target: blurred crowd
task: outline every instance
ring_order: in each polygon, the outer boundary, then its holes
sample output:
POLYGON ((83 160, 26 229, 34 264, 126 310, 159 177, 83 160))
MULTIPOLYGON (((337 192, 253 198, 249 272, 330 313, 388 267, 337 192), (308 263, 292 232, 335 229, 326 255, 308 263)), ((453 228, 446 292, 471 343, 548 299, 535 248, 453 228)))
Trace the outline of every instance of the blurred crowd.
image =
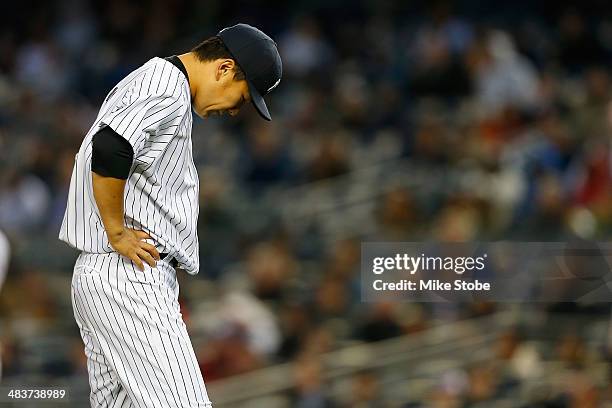
MULTIPOLYGON (((194 120, 193 145, 201 183, 199 228, 202 270, 196 278, 181 276, 182 306, 206 380, 213 381, 279 362, 297 361, 295 407, 332 406, 332 401, 299 397, 317 375, 316 356, 350 343, 378 341, 423 330, 438 322, 488 314, 499 306, 480 304, 451 307, 360 302, 359 275, 360 240, 447 241, 491 240, 556 241, 573 238, 607 240, 612 227, 612 76, 612 9, 597 1, 588 9, 543 1, 479 8, 469 1, 447 2, 326 2, 222 4, 185 0, 151 1, 146 7, 128 0, 94 1, 63 0, 51 2, 22 1, 5 11, 11 15, 0 28, 0 227, 9 238, 14 253, 4 287, 0 291, 0 339, 4 378, 83 378, 85 357, 70 306, 69 281, 74 254, 56 242, 75 154, 105 95, 119 79, 150 58, 182 53, 223 27, 241 21, 260 27, 278 42, 285 70, 280 86, 268 97, 274 121, 266 124, 248 107, 236 118, 194 120), (339 227, 330 237, 321 222, 343 218, 343 208, 306 220, 304 228, 290 228, 284 208, 292 203, 268 199, 279 192, 348 184, 361 188, 368 210, 346 231, 339 227), (412 181, 381 190, 379 182, 367 184, 349 176, 369 166, 385 167, 404 162, 422 171, 404 175, 412 181), (439 172, 450 177, 429 178, 439 172)), ((490 366, 463 373, 462 381, 480 398, 490 391, 490 366)), ((355 378, 355 406, 378 406, 366 396, 375 392, 377 379, 369 372, 355 378)), ((319 202, 296 200, 306 207, 317 208, 319 202)), ((607 307, 592 310, 607 316, 607 307)))
MULTIPOLYGON (((408 396, 398 402, 397 389, 409 389, 409 381, 394 381, 374 370, 362 370, 351 376, 339 388, 345 388, 334 400, 327 397, 331 387, 324 380, 324 364, 319 360, 298 360, 295 367, 296 387, 292 406, 365 407, 438 408, 487 407, 544 408, 562 408, 566 407, 585 408, 606 407, 612 397, 612 383, 609 378, 610 349, 606 347, 594 347, 587 337, 594 334, 591 330, 579 335, 569 330, 554 331, 559 337, 545 336, 544 332, 527 334, 516 326, 501 332, 491 344, 478 351, 479 358, 461 366, 442 368, 437 376, 423 375, 419 380, 426 382, 424 397, 418 399, 410 396, 410 392, 405 392, 408 396)), ((411 370, 418 370, 424 367, 411 365, 411 370)))

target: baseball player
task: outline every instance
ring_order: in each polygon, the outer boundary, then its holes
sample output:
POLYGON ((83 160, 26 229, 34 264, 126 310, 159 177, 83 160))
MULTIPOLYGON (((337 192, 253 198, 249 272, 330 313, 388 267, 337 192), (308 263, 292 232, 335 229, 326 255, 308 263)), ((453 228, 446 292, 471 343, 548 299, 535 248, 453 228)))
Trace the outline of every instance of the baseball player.
POLYGON ((8 239, 1 229, 0 232, 0 293, 7 274, 9 265, 10 257, 11 253, 10 252, 10 247, 8 239))
MULTIPOLYGON (((10 260, 10 247, 8 239, 0 229, 0 294, 2 291, 2 287, 8 271, 10 260)), ((2 378, 2 343, 0 343, 0 382, 2 378)))
POLYGON ((199 269, 197 228, 199 185, 191 144, 192 108, 201 117, 226 114, 236 115, 245 102, 251 102, 265 120, 271 119, 263 97, 279 84, 282 72, 281 60, 275 42, 264 33, 249 25, 240 24, 223 29, 185 54, 164 58, 153 58, 119 82, 106 97, 75 158, 67 206, 59 237, 68 244, 82 251, 75 265, 71 291, 74 314, 85 346, 91 392, 91 407, 212 407, 179 307, 176 268, 195 276, 199 269))

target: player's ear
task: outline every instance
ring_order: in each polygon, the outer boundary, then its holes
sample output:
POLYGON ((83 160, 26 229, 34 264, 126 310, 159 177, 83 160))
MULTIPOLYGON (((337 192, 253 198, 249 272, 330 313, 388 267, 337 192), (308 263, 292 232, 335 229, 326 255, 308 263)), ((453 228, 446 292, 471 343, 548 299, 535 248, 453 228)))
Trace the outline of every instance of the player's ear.
POLYGON ((217 75, 217 80, 221 79, 221 77, 227 76, 231 74, 233 75, 234 67, 235 67, 235 63, 233 59, 223 59, 218 62, 216 77, 217 75))

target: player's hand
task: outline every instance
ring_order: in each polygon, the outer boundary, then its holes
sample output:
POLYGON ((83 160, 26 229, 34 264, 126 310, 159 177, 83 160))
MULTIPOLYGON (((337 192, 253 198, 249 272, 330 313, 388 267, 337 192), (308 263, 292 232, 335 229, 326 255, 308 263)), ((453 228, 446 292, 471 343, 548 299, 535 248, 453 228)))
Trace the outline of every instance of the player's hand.
POLYGON ((143 231, 125 228, 123 230, 116 234, 109 235, 109 241, 112 247, 120 254, 132 260, 140 270, 144 270, 144 261, 152 267, 155 267, 156 261, 160 259, 159 253, 154 246, 144 241, 146 239, 151 239, 150 235, 143 231))

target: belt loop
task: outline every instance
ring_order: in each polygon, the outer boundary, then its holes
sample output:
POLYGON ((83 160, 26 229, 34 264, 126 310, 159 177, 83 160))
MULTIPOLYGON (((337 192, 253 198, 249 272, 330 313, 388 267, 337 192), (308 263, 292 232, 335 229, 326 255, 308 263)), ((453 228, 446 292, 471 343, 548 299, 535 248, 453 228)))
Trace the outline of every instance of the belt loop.
POLYGON ((176 269, 178 265, 178 261, 172 256, 168 253, 160 253, 160 260, 164 260, 166 262, 171 266, 176 269))

